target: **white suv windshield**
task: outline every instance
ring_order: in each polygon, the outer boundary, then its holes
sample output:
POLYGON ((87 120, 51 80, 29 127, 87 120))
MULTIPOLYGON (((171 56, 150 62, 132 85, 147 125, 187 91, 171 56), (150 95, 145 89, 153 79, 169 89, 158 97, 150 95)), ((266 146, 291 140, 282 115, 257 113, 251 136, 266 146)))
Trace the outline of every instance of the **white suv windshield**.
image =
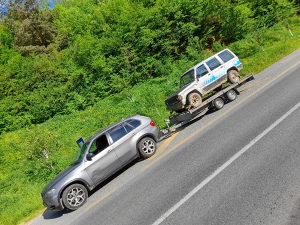
POLYGON ((180 83, 180 88, 194 81, 195 79, 194 74, 194 70, 191 70, 189 71, 183 75, 181 76, 180 83))

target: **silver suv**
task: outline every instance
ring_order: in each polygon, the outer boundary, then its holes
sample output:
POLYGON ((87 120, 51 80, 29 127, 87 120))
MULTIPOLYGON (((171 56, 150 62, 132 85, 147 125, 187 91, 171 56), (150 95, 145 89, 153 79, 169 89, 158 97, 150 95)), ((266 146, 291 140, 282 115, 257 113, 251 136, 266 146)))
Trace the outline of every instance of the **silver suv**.
POLYGON ((99 184, 123 167, 138 157, 145 158, 151 157, 156 151, 156 142, 158 141, 159 131, 155 124, 150 118, 138 115, 136 115, 124 119, 110 126, 96 134, 83 144, 77 158, 73 164, 53 179, 41 193, 44 205, 50 209, 62 210, 63 208, 67 208, 71 210, 75 210, 83 205, 86 201, 88 196, 88 192, 95 188, 99 184))
POLYGON ((222 51, 199 63, 190 69, 181 76, 180 81, 180 89, 175 93, 170 96, 165 102, 168 110, 180 112, 186 108, 195 108, 201 106, 203 97, 210 92, 218 88, 221 88, 223 83, 227 82, 234 83, 239 82, 240 78, 238 73, 242 68, 242 64, 238 58, 233 52, 228 49, 222 51))

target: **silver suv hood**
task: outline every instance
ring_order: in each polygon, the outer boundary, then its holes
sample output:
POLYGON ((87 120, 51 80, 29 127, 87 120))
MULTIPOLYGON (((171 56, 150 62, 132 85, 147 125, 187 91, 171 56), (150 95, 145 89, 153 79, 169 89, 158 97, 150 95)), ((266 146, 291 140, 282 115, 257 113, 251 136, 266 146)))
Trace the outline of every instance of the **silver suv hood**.
POLYGON ((56 184, 63 179, 69 174, 78 168, 81 164, 82 163, 77 163, 75 164, 71 164, 68 168, 64 170, 55 177, 43 190, 42 193, 43 194, 52 188, 56 184))

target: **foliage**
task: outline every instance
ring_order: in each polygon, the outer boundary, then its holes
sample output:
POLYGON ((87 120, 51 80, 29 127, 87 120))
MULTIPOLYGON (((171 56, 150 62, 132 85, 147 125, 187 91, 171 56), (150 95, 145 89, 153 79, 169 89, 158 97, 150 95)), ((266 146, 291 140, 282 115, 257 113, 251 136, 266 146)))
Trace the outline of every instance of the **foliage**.
MULTIPOLYGON (((0 185, 1 189, 0 196, 0 224, 14 224, 42 208, 42 202, 40 195, 42 188, 57 174, 73 161, 77 153, 75 140, 82 136, 86 139, 94 133, 124 117, 138 113, 151 117, 161 128, 165 127, 163 121, 169 114, 165 108, 164 102, 165 98, 178 88, 178 76, 199 61, 213 53, 210 51, 199 56, 195 60, 191 60, 186 57, 175 62, 169 61, 161 68, 168 76, 155 78, 133 86, 130 90, 126 89, 117 94, 107 97, 82 111, 76 111, 67 115, 58 115, 44 123, 0 135, 0 185), (44 157, 46 151, 48 158, 44 157)), ((217 51, 226 47, 238 52, 244 65, 243 73, 259 72, 279 59, 300 46, 300 18, 293 18, 291 22, 291 28, 295 34, 292 38, 285 27, 279 24, 267 30, 264 35, 265 51, 261 51, 260 47, 251 36, 227 46, 215 44, 217 51)))
POLYGON ((5 6, 2 12, 3 17, 0 22, 0 132, 0 190, 0 224, 15 224, 43 207, 39 193, 44 185, 69 164, 76 155, 74 140, 81 136, 88 137, 100 129, 124 117, 137 113, 151 117, 161 128, 165 125, 163 121, 169 114, 165 108, 164 101, 178 86, 178 76, 195 64, 217 51, 229 47, 243 60, 244 73, 259 72, 283 56, 298 48, 300 44, 299 17, 290 17, 294 14, 293 4, 299 6, 299 1, 277 0, 252 1, 248 0, 176 0, 172 1, 160 0, 109 0, 105 1, 85 0, 61 0, 52 10, 46 7, 45 1, 29 0, 3 0, 1 6, 5 6))
POLYGON ((84 0, 63 0, 52 9, 47 8, 47 1, 31 0, 1 0, 2 16, 0 31, 0 133, 11 131, 34 124, 42 123, 57 114, 66 114, 85 109, 111 94, 118 93, 135 85, 156 77, 165 77, 170 74, 165 65, 187 57, 191 60, 197 60, 204 57, 205 49, 215 50, 219 42, 219 47, 245 38, 251 41, 241 48, 247 49, 252 53, 264 50, 264 31, 279 21, 289 28, 288 18, 294 13, 293 5, 297 2, 285 0, 234 0, 175 0, 171 1, 159 0, 112 0, 106 1, 84 0))

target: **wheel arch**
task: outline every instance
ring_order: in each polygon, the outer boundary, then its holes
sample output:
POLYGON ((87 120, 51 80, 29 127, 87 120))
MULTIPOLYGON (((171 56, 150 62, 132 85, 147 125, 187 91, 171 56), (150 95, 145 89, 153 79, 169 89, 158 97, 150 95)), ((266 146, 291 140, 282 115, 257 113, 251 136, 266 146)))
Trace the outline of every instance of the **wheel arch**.
POLYGON ((65 189, 71 185, 74 184, 80 184, 82 185, 87 189, 88 193, 92 190, 90 186, 89 186, 87 182, 81 179, 75 179, 77 180, 73 180, 68 183, 60 190, 59 194, 60 200, 62 197, 62 195, 65 189))
POLYGON ((143 138, 147 137, 152 138, 157 144, 158 140, 157 139, 153 134, 149 133, 144 133, 146 134, 141 135, 138 139, 136 143, 137 147, 138 145, 138 144, 143 138))
POLYGON ((150 133, 146 133, 146 134, 141 135, 138 139, 136 143, 136 149, 139 155, 139 153, 138 146, 140 141, 144 138, 148 137, 153 139, 157 144, 158 140, 154 135, 150 133))
POLYGON ((203 97, 202 93, 198 90, 197 89, 193 89, 193 90, 189 92, 186 96, 186 102, 188 102, 188 97, 191 93, 195 93, 194 92, 199 94, 201 97, 202 99, 203 97))
POLYGON ((227 70, 227 75, 229 71, 234 70, 238 72, 238 69, 234 66, 228 69, 227 70))

